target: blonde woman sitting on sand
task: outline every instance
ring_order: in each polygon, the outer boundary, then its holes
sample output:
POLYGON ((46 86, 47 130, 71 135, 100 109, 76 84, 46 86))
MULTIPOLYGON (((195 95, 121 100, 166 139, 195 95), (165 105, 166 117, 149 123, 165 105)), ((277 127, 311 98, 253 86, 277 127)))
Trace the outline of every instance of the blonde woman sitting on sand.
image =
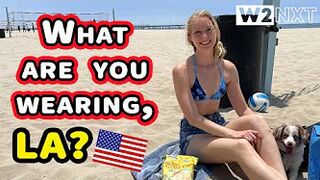
POLYGON ((180 139, 180 146, 182 153, 198 157, 201 163, 222 163, 237 162, 246 175, 251 179, 264 180, 281 180, 287 179, 278 148, 271 130, 262 117, 252 112, 247 105, 240 89, 238 73, 234 64, 229 61, 224 59, 225 51, 220 40, 220 32, 216 20, 208 11, 202 10, 193 14, 189 19, 187 25, 187 39, 190 45, 192 45, 195 53, 184 62, 175 66, 173 70, 173 77, 176 96, 185 118, 181 120, 180 139), (227 93, 231 103, 239 116, 236 120, 230 121, 226 121, 217 111, 219 106, 220 98, 227 93))

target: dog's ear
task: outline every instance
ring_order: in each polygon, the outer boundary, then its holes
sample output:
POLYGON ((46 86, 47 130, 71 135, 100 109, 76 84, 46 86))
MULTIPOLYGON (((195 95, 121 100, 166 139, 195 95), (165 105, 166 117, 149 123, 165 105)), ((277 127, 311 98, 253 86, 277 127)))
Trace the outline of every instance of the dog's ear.
POLYGON ((300 139, 301 137, 301 142, 304 142, 302 143, 307 144, 309 141, 310 134, 308 130, 308 127, 304 126, 296 125, 298 128, 301 136, 300 139))
POLYGON ((279 126, 275 128, 271 128, 273 129, 273 134, 276 140, 281 140, 282 139, 281 135, 282 136, 283 129, 284 129, 286 125, 282 124, 284 125, 279 126))

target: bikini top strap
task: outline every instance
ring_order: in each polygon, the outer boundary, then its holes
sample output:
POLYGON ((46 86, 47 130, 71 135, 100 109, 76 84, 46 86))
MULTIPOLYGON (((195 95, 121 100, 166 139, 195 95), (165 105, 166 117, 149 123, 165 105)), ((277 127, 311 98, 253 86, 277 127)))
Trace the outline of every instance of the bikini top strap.
POLYGON ((195 55, 192 55, 192 60, 194 68, 194 74, 196 78, 197 76, 197 65, 195 55))
POLYGON ((220 73, 220 77, 223 78, 224 76, 222 67, 221 63, 222 62, 218 63, 218 68, 220 73))

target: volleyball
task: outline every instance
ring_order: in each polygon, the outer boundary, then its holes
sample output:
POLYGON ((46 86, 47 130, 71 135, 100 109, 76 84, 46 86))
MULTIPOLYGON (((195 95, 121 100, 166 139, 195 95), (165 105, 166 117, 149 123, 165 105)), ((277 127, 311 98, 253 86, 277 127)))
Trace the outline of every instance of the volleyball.
POLYGON ((250 96, 248 100, 248 104, 250 108, 251 109, 256 112, 265 112, 268 108, 270 104, 269 99, 269 98, 266 94, 261 92, 256 92, 258 93, 255 93, 251 96, 250 96))

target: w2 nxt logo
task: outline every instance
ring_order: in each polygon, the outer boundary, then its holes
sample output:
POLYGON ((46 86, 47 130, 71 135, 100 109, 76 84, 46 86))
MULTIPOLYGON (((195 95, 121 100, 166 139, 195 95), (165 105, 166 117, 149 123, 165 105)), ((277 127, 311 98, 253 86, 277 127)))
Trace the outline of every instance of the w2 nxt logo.
POLYGON ((262 26, 267 25, 274 25, 274 21, 291 24, 296 23, 313 23, 314 16, 317 11, 317 7, 278 7, 274 8, 274 6, 270 5, 240 5, 236 7, 236 25, 258 25, 262 26), (275 19, 275 14, 278 14, 278 19, 275 19))
POLYGON ((236 25, 274 25, 274 19, 275 21, 274 14, 274 6, 270 5, 239 5, 237 6, 236 7, 236 25))

